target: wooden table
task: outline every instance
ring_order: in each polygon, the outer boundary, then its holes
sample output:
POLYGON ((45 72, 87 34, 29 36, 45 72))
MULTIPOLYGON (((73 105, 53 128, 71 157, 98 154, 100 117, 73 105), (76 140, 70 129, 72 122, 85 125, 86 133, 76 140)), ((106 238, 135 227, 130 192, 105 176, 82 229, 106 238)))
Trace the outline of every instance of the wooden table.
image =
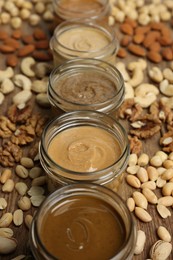
MULTIPOLYGON (((139 256, 134 256, 134 260, 143 260, 149 258, 149 251, 151 247, 158 239, 156 233, 156 229, 161 225, 165 226, 171 233, 173 236, 173 217, 168 217, 167 219, 163 219, 157 214, 155 205, 149 205, 148 210, 154 220, 148 223, 144 223, 135 218, 136 223, 138 229, 145 231, 147 237, 145 247, 143 252, 139 256)), ((20 227, 16 227, 13 223, 9 226, 14 230, 14 236, 17 240, 18 244, 17 248, 15 252, 9 255, 5 256, 0 255, 0 260, 11 259, 19 255, 23 255, 30 256, 30 251, 28 243, 28 236, 29 234, 28 229, 24 223, 20 227)), ((4 210, 0 212, 0 218, 4 212, 13 212, 17 207, 17 201, 19 198, 19 196, 15 189, 10 194, 4 193, 1 191, 2 186, 0 183, 0 197, 4 197, 8 202, 8 207, 4 210)), ((160 148, 158 143, 160 136, 160 132, 151 138, 143 141, 143 148, 142 152, 146 152, 151 158, 160 148)), ((16 87, 14 91, 10 94, 6 96, 5 100, 0 107, 1 111, 1 115, 6 115, 9 107, 12 103, 12 96, 20 90, 16 87)), ((47 115, 51 117, 50 109, 41 108, 36 104, 35 99, 35 93, 32 98, 29 102, 33 108, 33 114, 40 112, 43 117, 47 115)), ((135 189, 131 188, 124 179, 124 181, 121 187, 120 194, 123 198, 125 200, 132 195, 132 193, 135 189)), ((15 167, 12 167, 13 173, 12 177, 15 183, 20 180, 26 182, 29 188, 31 184, 31 179, 21 180, 14 172, 15 167)), ((51 35, 50 27, 52 27, 51 23, 46 23, 42 22, 41 26, 46 32, 50 32, 49 35, 51 35)), ((0 62, 1 66, 0 69, 5 69, 5 55, 0 54, 0 62)), ((131 60, 136 60, 136 57, 132 55, 128 55, 127 59, 122 60, 124 63, 128 63, 131 60)), ((30 211, 24 212, 24 217, 27 214, 33 214, 38 209, 35 207, 31 207, 30 211)), ((28 28, 28 32, 32 32, 33 27, 28 27, 27 22, 23 22, 23 28, 28 28)), ((27 155, 29 147, 33 144, 22 147, 25 156, 27 155)), ((11 27, 7 26, 0 25, 0 29, 11 31, 11 27)), ((159 67, 163 68, 168 65, 166 62, 162 62, 159 67)), ((121 120, 121 123, 128 128, 128 124, 126 120, 125 121, 121 120)), ((19 65, 17 65, 15 69, 16 74, 19 70, 19 65)), ((148 63, 150 67, 154 65, 152 63, 148 63)), ((160 190, 157 190, 158 197, 160 193, 160 190)), ((170 260, 173 259, 173 254, 169 258, 170 260)), ((24 29, 22 33, 26 33, 26 29, 24 29)), ((147 75, 146 77, 146 83, 148 80, 147 75)), ((117 58, 117 61, 120 60, 122 59, 117 58)), ((25 259, 33 259, 32 257, 25 259)), ((3 168, 5 167, 1 167, 1 172, 3 168)))

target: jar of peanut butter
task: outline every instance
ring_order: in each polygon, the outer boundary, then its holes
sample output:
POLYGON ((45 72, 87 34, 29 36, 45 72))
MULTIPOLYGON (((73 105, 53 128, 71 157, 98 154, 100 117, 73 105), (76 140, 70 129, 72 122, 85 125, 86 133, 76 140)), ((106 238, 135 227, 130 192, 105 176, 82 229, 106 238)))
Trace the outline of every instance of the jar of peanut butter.
POLYGON ((104 18, 109 13, 110 9, 109 0, 53 0, 53 7, 55 14, 56 15, 63 20, 66 20, 78 18, 83 18, 100 19, 104 18))
POLYGON ((114 65, 115 63, 115 57, 119 47, 119 42, 115 34, 115 30, 114 30, 103 22, 89 19, 77 19, 73 20, 65 21, 59 24, 55 29, 52 37, 50 40, 50 48, 52 52, 54 61, 54 65, 57 66, 63 63, 68 60, 76 58, 95 58, 99 59, 104 60, 114 65))
POLYGON ((56 259, 67 260, 74 260, 79 259, 86 260, 90 259, 91 260, 131 260, 133 255, 134 249, 136 242, 136 225, 132 216, 125 203, 116 193, 105 187, 94 184, 72 184, 56 191, 47 197, 37 212, 33 219, 30 231, 30 244, 32 252, 36 260, 52 260, 56 259))
POLYGON ((104 113, 91 111, 74 111, 62 115, 51 120, 44 129, 41 137, 39 151, 40 157, 40 161, 48 177, 48 187, 51 192, 62 186, 75 183, 93 183, 110 186, 113 190, 117 191, 120 187, 123 177, 123 172, 127 164, 129 153, 129 144, 127 134, 122 125, 113 118, 104 113))
POLYGON ((71 60, 53 69, 49 76, 48 93, 48 97, 53 109, 52 110, 56 113, 54 114, 59 114, 60 109, 66 112, 74 111, 79 110, 89 110, 98 111, 106 113, 109 113, 118 108, 121 104, 124 98, 125 89, 124 85, 124 81, 122 76, 120 72, 112 65, 102 60, 85 58, 87 59, 77 59, 71 60))

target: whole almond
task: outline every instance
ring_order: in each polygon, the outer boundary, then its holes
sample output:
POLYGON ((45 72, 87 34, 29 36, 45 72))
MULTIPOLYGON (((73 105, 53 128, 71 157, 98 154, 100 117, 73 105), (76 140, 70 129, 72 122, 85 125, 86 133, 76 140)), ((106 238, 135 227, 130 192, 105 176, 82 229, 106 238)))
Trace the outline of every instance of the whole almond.
POLYGON ((46 33, 40 28, 35 28, 33 32, 33 35, 36 40, 45 40, 47 37, 46 33))
POLYGON ((128 35, 124 35, 122 39, 121 40, 120 45, 123 47, 127 47, 132 40, 132 37, 128 35))
POLYGON ((121 58, 125 58, 127 55, 127 53, 125 49, 123 48, 119 48, 118 52, 117 53, 117 57, 121 58))
POLYGON ((169 48, 166 48, 162 49, 161 54, 164 60, 171 61, 173 60, 173 50, 172 49, 168 47, 169 48))
POLYGON ((133 175, 127 175, 126 178, 127 183, 131 186, 135 188, 140 188, 141 187, 141 183, 139 179, 135 176, 133 175))
POLYGON ((133 42, 137 44, 141 44, 144 40, 145 37, 144 34, 136 34, 135 36, 134 34, 133 41, 133 42))
POLYGON ((11 223, 13 218, 11 213, 4 213, 0 219, 0 229, 1 227, 4 228, 8 227, 11 223))
POLYGON ((20 42, 15 39, 11 38, 7 38, 6 40, 5 38, 4 44, 15 48, 15 49, 19 49, 20 47, 20 42))
POLYGON ((128 50, 133 54, 141 57, 145 57, 146 55, 146 50, 142 47, 136 44, 130 43, 128 46, 128 50))
POLYGON ((9 35, 7 31, 1 29, 0 32, 0 40, 4 40, 9 37, 9 35))
POLYGON ((156 204, 158 200, 157 197, 153 191, 147 188, 143 188, 142 191, 143 194, 146 198, 148 202, 152 204, 156 204))
POLYGON ((35 45, 33 44, 29 44, 23 47, 18 50, 18 55, 17 53, 18 57, 23 57, 27 56, 32 53, 33 53, 33 52, 35 49, 35 45))
POLYGON ((135 207, 135 214, 140 220, 144 222, 148 222, 152 221, 152 218, 150 214, 144 209, 140 207, 135 207))
POLYGON ((38 61, 48 61, 52 60, 52 56, 48 53, 44 51, 36 50, 35 50, 32 55, 34 59, 36 59, 38 61))
POLYGON ((159 226, 157 230, 157 233, 160 239, 167 242, 171 242, 171 236, 169 232, 165 227, 161 226, 159 226))
POLYGON ((124 23, 120 25, 120 31, 124 33, 125 34, 129 35, 133 35, 133 28, 130 24, 126 23, 124 23))
POLYGON ((168 206, 172 206, 173 204, 173 197, 171 196, 165 196, 158 199, 158 204, 161 204, 167 207, 168 206))
POLYGON ((133 198, 135 202, 136 206, 146 209, 147 209, 148 203, 147 199, 145 197, 141 192, 136 191, 134 192, 133 193, 133 198))
POLYGON ((7 67, 8 66, 13 67, 17 67, 16 66, 18 63, 18 57, 14 54, 10 54, 12 55, 7 55, 6 60, 7 67))
POLYGON ((40 40, 36 42, 35 41, 35 45, 36 49, 48 49, 49 47, 49 41, 47 40, 40 40))
POLYGON ((5 45, 1 45, 0 47, 0 51, 5 54, 12 53, 15 51, 15 48, 11 46, 5 45))
POLYGON ((166 218, 172 215, 171 214, 171 213, 168 208, 161 204, 158 204, 157 206, 157 210, 160 216, 165 219, 166 218))
POLYGON ((162 57, 159 52, 153 51, 149 51, 147 54, 147 58, 151 61, 155 63, 160 63, 162 61, 162 57))
POLYGON ((15 31, 14 29, 11 35, 12 37, 16 39, 20 39, 22 35, 22 33, 21 29, 16 29, 15 31))

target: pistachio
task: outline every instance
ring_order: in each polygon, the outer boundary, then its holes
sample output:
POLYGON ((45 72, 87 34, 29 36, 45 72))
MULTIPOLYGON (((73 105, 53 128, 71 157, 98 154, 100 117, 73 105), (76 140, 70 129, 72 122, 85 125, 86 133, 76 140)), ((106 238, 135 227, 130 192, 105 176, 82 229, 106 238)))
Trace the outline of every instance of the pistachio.
POLYGON ((14 252, 17 246, 17 242, 14 238, 2 237, 0 235, 0 254, 8 254, 13 252, 13 250, 14 252))
POLYGON ((172 245, 168 242, 166 242, 162 240, 158 240, 152 247, 150 251, 150 257, 153 259, 160 260, 164 260, 168 259, 169 256, 172 250, 172 245))

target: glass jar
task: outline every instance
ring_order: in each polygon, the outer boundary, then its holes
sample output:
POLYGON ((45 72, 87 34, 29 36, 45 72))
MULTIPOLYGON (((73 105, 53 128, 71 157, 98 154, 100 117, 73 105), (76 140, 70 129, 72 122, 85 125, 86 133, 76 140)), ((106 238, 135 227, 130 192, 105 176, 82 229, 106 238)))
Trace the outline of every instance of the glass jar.
POLYGON ((48 189, 52 191, 60 187, 65 185, 79 182, 84 183, 89 182, 104 185, 110 185, 113 190, 118 190, 123 179, 123 172, 127 164, 129 153, 129 144, 127 134, 125 130, 120 123, 110 116, 100 112, 88 111, 76 111, 74 112, 70 112, 55 118, 48 123, 44 129, 41 138, 39 149, 40 161, 48 177, 48 189), (57 162, 57 158, 53 158, 55 155, 63 161, 57 162), (57 137, 60 141, 59 145, 57 142, 57 137))
POLYGON ((84 19, 73 20, 65 21, 59 24, 55 29, 52 37, 50 40, 50 48, 53 55, 54 65, 57 66, 69 60, 76 58, 95 58, 99 59, 104 60, 114 65, 115 63, 115 57, 119 47, 119 42, 115 34, 115 30, 114 30, 103 22, 99 21, 84 19))
POLYGON ((136 225, 133 218, 124 201, 115 193, 103 186, 90 184, 73 184, 60 189, 48 196, 39 209, 33 219, 30 231, 30 244, 32 252, 36 260, 71 259, 95 259, 126 260, 132 259, 133 254, 136 241, 136 225), (112 251, 110 252, 110 246, 111 242, 116 244, 112 251), (63 251, 59 252, 58 245, 62 243, 60 247, 63 251), (111 222, 106 220, 110 218, 109 213, 111 216, 111 222), (95 200, 100 203, 93 204, 95 200), (110 254, 110 257, 105 257, 105 253, 107 256, 110 254), (118 223, 118 227, 113 226, 118 223), (84 257, 80 256, 84 253, 84 257), (56 248, 54 249, 54 243, 56 248), (67 257, 67 251, 69 254, 67 257), (120 244, 120 239, 122 240, 120 244))
POLYGON ((109 0, 53 0, 53 7, 55 14, 63 20, 67 20, 77 18, 84 18, 101 19, 107 15, 109 15, 108 14, 110 10, 109 0))
POLYGON ((66 112, 80 110, 90 110, 103 112, 108 113, 118 108, 121 104, 124 98, 125 89, 124 85, 124 81, 122 76, 120 72, 113 66, 105 61, 93 59, 76 59, 67 62, 57 67, 51 72, 49 77, 48 92, 48 98, 52 106, 53 110, 59 114, 59 109, 60 109, 66 112))

